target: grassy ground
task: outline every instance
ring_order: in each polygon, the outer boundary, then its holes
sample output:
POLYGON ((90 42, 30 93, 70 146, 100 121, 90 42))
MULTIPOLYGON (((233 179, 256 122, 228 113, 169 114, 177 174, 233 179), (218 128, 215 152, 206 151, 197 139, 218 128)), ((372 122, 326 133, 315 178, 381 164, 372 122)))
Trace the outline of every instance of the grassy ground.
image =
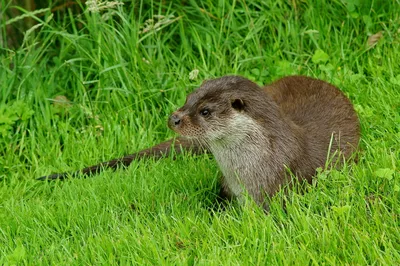
POLYGON ((30 14, 38 24, 27 32, 20 48, 11 50, 5 43, 8 28, 17 22, 5 18, 9 1, 1 0, 1 9, 0 95, 0 264, 55 265, 114 264, 192 264, 211 265, 350 264, 354 265, 377 264, 400 265, 400 165, 400 4, 398 0, 376 1, 335 0, 281 1, 207 1, 160 2, 140 1, 135 4, 79 14, 75 12, 30 14), (36 177, 55 172, 71 170, 134 152, 172 136, 165 123, 168 114, 184 102, 185 96, 205 79, 228 74, 240 74, 263 84, 288 74, 302 74, 324 79, 340 87, 354 103, 362 124, 362 138, 358 164, 320 174, 318 186, 311 186, 305 195, 290 194, 286 212, 281 207, 282 195, 273 200, 270 214, 266 215, 250 202, 243 207, 229 206, 226 211, 212 212, 219 170, 211 157, 180 156, 177 160, 143 161, 115 172, 107 171, 93 178, 48 183, 35 181, 36 177), (196 69, 200 72, 194 80, 188 77, 196 69))

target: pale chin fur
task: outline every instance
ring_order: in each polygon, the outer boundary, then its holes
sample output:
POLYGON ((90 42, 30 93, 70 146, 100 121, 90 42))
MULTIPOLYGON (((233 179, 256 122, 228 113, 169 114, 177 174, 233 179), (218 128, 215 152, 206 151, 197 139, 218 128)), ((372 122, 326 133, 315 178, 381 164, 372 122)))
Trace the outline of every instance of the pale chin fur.
POLYGON ((232 147, 243 145, 243 141, 247 138, 255 136, 264 136, 265 129, 263 128, 254 121, 255 120, 243 113, 234 113, 230 119, 229 117, 229 123, 224 122, 219 125, 213 124, 207 131, 205 138, 206 141, 210 146, 213 150, 221 148, 234 148, 232 147))
MULTIPOLYGON (((253 179, 258 177, 254 176, 257 169, 268 168, 266 164, 267 159, 270 155, 265 148, 270 143, 263 133, 265 130, 262 126, 257 124, 254 119, 242 113, 235 113, 229 120, 229 124, 226 123, 215 131, 208 130, 207 143, 216 159, 225 178, 224 180, 225 184, 231 191, 241 202, 243 199, 243 188, 245 187, 253 193, 258 194, 256 190, 261 190, 261 188, 254 187, 253 179)), ((255 198, 256 202, 259 199, 255 198)))

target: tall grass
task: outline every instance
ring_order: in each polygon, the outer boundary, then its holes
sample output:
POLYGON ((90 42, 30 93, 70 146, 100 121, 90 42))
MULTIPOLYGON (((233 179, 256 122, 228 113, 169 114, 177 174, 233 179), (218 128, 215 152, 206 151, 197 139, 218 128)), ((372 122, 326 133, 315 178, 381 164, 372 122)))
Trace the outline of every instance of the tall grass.
POLYGON ((380 1, 202 1, 140 1, 89 12, 87 4, 79 3, 73 8, 51 12, 53 5, 39 12, 23 12, 37 24, 25 32, 19 48, 9 47, 8 29, 24 18, 7 16, 14 7, 4 0, 0 0, 1 37, 0 62, 0 264, 7 264, 196 264, 218 265, 223 264, 376 264, 395 265, 400 263, 400 206, 399 202, 400 110, 400 2, 396 0, 380 1), (321 78, 338 86, 352 101, 360 117, 362 137, 357 164, 319 174, 318 185, 310 186, 306 194, 289 194, 286 211, 280 206, 284 196, 279 195, 273 200, 270 214, 266 215, 251 202, 242 207, 232 204, 222 211, 214 211, 219 171, 212 157, 205 156, 135 162, 128 168, 113 172, 107 171, 93 178, 49 183, 35 181, 36 177, 55 172, 72 170, 137 151, 172 136, 165 123, 168 114, 183 103, 187 93, 200 85, 203 79, 238 73, 263 85, 285 75, 300 74, 321 78), (190 73, 198 69, 198 76, 192 80, 190 73))

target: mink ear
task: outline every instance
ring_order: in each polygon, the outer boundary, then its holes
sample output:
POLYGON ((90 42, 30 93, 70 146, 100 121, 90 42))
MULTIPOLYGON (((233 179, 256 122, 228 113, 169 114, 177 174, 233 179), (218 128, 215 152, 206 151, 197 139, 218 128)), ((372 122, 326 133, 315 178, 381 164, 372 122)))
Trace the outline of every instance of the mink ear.
POLYGON ((239 111, 243 111, 245 106, 245 104, 242 99, 233 99, 232 101, 231 99, 231 104, 232 108, 233 108, 239 111))

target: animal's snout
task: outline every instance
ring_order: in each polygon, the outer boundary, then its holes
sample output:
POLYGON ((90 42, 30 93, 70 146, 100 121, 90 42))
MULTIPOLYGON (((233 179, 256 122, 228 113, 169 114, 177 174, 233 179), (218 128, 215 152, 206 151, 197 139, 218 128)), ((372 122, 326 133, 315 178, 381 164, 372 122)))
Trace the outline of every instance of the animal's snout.
POLYGON ((169 119, 168 124, 171 129, 178 127, 181 123, 182 118, 180 113, 175 112, 174 113, 170 115, 169 119))

